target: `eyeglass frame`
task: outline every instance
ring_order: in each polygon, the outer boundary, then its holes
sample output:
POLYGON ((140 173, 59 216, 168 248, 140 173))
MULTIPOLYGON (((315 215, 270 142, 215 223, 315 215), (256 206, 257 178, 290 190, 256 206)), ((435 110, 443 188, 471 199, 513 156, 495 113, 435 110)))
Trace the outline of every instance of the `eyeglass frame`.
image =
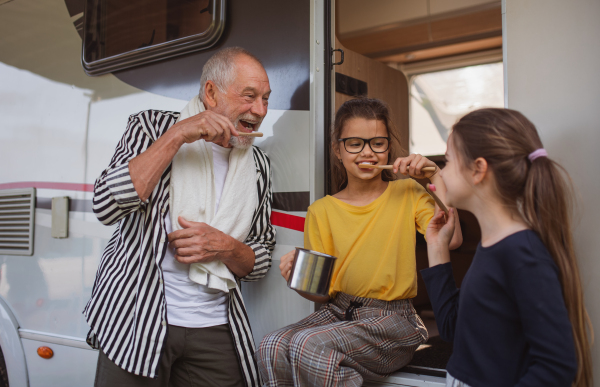
POLYGON ((364 149, 365 145, 368 144, 370 148, 373 153, 384 153, 389 150, 391 139, 389 136, 376 136, 378 137, 373 137, 368 139, 357 137, 352 137, 342 138, 338 139, 338 142, 343 142, 344 148, 348 153, 352 154, 356 154, 361 153, 364 149), (346 140, 350 140, 348 139, 359 139, 363 140, 363 145, 361 149, 359 151, 355 152, 348 151, 346 147, 346 140), (371 145, 371 140, 376 139, 378 138, 383 138, 387 139, 388 143, 387 148, 383 151, 378 151, 380 152, 375 151, 371 145))

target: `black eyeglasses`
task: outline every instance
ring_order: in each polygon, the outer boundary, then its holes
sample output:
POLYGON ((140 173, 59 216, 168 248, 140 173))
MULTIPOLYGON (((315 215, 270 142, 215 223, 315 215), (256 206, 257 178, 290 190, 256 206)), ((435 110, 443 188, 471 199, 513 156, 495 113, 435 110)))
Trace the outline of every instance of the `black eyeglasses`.
POLYGON ((337 141, 339 142, 343 142, 345 150, 349 153, 356 154, 361 152, 364 148, 367 142, 374 153, 383 153, 388 150, 389 146, 390 138, 388 137, 374 137, 369 139, 365 139, 356 137, 350 137, 348 138, 342 138, 337 141))

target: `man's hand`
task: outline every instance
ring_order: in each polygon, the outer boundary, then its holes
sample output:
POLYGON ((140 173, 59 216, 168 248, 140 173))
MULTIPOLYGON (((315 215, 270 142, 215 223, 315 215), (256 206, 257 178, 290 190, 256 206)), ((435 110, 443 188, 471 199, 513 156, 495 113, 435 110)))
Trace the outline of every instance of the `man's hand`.
POLYGON ((175 257, 179 262, 187 264, 196 263, 207 263, 216 260, 222 261, 233 273, 239 277, 244 277, 252 271, 255 258, 253 250, 248 246, 215 228, 210 226, 205 223, 188 221, 179 216, 178 220, 183 229, 172 232, 168 236, 169 243, 176 251, 175 257))
POLYGON ((204 223, 188 221, 179 216, 178 220, 183 229, 172 232, 168 236, 169 243, 176 251, 175 258, 182 263, 189 264, 198 262, 205 263, 213 261, 217 259, 222 255, 231 253, 234 249, 233 238, 214 228, 204 223))
POLYGON ((227 147, 231 136, 238 136, 239 134, 229 119, 222 115, 209 110, 205 111, 181 121, 174 125, 170 130, 178 131, 182 137, 185 143, 192 143, 201 139, 227 147))
POLYGON ((158 183, 163 173, 183 144, 192 143, 201 139, 228 147, 231 136, 238 136, 239 134, 229 119, 224 116, 209 110, 203 112, 174 124, 165 134, 161 136, 145 151, 129 161, 129 170, 133 184, 141 201, 146 201, 158 183))

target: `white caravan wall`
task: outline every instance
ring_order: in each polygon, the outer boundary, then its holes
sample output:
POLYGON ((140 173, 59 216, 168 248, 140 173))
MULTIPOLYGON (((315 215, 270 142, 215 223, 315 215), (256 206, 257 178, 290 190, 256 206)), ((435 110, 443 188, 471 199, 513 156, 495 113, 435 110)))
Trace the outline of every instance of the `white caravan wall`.
MULTIPOLYGON (((600 333, 600 258, 600 207, 597 203, 600 192, 600 175, 598 168, 600 161, 600 76, 599 68, 600 58, 600 0, 505 0, 505 60, 507 79, 508 107, 522 112, 536 125, 551 158, 561 163, 571 175, 579 196, 579 210, 575 220, 575 242, 583 281, 587 307, 598 337, 600 333)), ((593 348, 595 385, 600 385, 600 347, 597 342, 593 348)))

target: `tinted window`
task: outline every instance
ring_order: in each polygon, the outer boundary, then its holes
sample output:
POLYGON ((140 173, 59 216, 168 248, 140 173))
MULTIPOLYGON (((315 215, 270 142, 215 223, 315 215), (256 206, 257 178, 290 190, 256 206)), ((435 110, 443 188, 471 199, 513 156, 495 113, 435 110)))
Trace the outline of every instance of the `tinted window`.
POLYGON ((83 65, 88 74, 95 75, 113 71, 192 51, 196 51, 214 45, 222 33, 224 25, 224 0, 88 0, 86 6, 86 19, 83 44, 83 65))

